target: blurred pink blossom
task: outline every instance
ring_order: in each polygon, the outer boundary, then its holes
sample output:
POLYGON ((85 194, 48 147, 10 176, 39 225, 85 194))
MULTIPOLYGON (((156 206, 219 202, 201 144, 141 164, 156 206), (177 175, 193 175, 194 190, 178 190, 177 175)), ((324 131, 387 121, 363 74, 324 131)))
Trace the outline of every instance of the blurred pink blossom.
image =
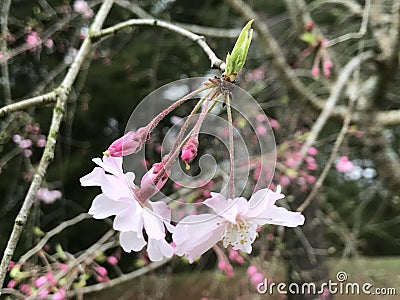
POLYGON ((36 196, 37 198, 47 204, 51 204, 52 203, 56 200, 62 197, 62 193, 58 190, 50 190, 46 188, 41 188, 37 190, 36 196))
POLYGON ((351 162, 347 156, 344 156, 340 157, 336 164, 336 168, 338 172, 341 172, 346 173, 352 171, 354 168, 354 164, 351 162))

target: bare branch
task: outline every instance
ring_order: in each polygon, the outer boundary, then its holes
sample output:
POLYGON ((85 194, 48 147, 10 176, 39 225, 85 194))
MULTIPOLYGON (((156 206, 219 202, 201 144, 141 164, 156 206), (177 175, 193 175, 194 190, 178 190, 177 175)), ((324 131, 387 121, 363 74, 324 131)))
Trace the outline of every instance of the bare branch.
MULTIPOLYGON (((8 19, 9 11, 11 3, 11 0, 4 0, 2 8, 0 18, 1 25, 0 52, 1 56, 8 57, 7 41, 8 31, 8 19)), ((11 94, 9 78, 8 63, 1 64, 1 70, 2 80, 1 80, 3 88, 4 98, 6 105, 11 103, 11 94)))
POLYGON ((35 247, 34 247, 26 253, 19 259, 19 263, 22 264, 32 256, 36 253, 43 248, 50 238, 54 236, 59 233, 65 229, 78 223, 86 219, 91 217, 92 216, 86 213, 83 213, 69 220, 63 222, 54 228, 50 231, 46 233, 44 237, 37 243, 35 247))
POLYGON ((174 32, 186 37, 195 42, 199 45, 208 56, 208 57, 211 62, 211 67, 216 67, 223 71, 224 71, 225 67, 225 63, 220 59, 216 55, 206 42, 204 37, 200 36, 178 26, 161 20, 151 19, 130 19, 132 20, 125 21, 108 28, 101 30, 97 33, 91 34, 91 38, 95 40, 105 36, 112 35, 123 29, 134 26, 138 26, 142 25, 149 26, 154 26, 167 29, 174 32))
POLYGON ((173 258, 167 258, 162 261, 150 263, 150 264, 132 272, 122 275, 107 282, 91 285, 75 291, 70 291, 67 293, 68 297, 72 297, 76 295, 97 292, 109 288, 113 287, 141 276, 162 266, 169 262, 173 258))
POLYGON ((343 125, 339 134, 335 142, 333 149, 325 166, 321 174, 312 189, 310 193, 304 201, 298 208, 297 211, 302 212, 308 207, 313 200, 323 183, 336 157, 338 151, 341 145, 348 130, 349 125, 351 120, 351 116, 355 103, 356 97, 351 97, 349 105, 348 112, 344 120, 343 125))
POLYGON ((328 42, 328 47, 330 47, 336 44, 352 39, 358 39, 362 38, 366 34, 368 23, 369 14, 371 5, 371 0, 366 0, 365 5, 363 12, 363 15, 361 25, 359 31, 355 33, 348 33, 333 39, 328 42))
POLYGON ((296 169, 302 164, 303 160, 307 153, 309 149, 315 141, 326 123, 335 107, 336 104, 339 99, 348 80, 355 69, 364 61, 372 57, 372 52, 365 52, 351 59, 341 71, 339 76, 336 82, 333 87, 329 97, 326 102, 324 107, 313 126, 304 144, 300 150, 300 156, 298 161, 294 169, 296 169))

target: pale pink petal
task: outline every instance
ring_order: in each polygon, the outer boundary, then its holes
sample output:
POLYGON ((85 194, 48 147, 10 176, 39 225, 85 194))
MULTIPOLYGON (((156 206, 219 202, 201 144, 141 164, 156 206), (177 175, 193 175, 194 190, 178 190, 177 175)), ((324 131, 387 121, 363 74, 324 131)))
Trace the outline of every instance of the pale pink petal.
POLYGON ((100 194, 95 197, 88 213, 94 216, 92 217, 96 219, 101 219, 106 218, 119 213, 128 207, 129 204, 125 202, 121 202, 112 200, 108 198, 103 194, 100 194))
POLYGON ((109 173, 117 176, 123 174, 122 165, 123 158, 121 157, 111 157, 103 156, 103 160, 99 159, 101 158, 95 158, 91 160, 101 167, 107 172, 109 173))
POLYGON ((226 198, 222 195, 218 193, 212 192, 211 193, 211 198, 205 200, 203 203, 214 210, 216 214, 219 214, 228 208, 228 202, 226 198))
POLYGON ((283 207, 271 206, 260 214, 254 219, 252 221, 256 222, 260 225, 271 224, 280 225, 290 227, 296 227, 304 224, 305 219, 303 215, 299 212, 292 212, 283 207))
POLYGON ((168 205, 165 202, 159 201, 155 202, 150 202, 150 204, 152 207, 153 211, 155 214, 160 216, 163 220, 164 224, 169 232, 173 232, 175 228, 176 227, 171 224, 170 225, 171 215, 171 210, 168 205))
POLYGON ((177 255, 186 255, 190 262, 208 250, 219 241, 223 238, 226 222, 223 218, 210 214, 203 214, 201 215, 194 215, 186 217, 178 223, 173 234, 173 240, 176 246, 175 250, 177 255))
POLYGON ((141 207, 137 204, 136 206, 136 203, 133 203, 130 205, 124 210, 118 213, 114 220, 113 227, 116 230, 124 232, 127 231, 134 231, 140 233, 142 232, 143 226, 143 218, 141 214, 141 207))
POLYGON ((139 233, 137 232, 130 231, 126 232, 121 232, 120 237, 120 244, 124 251, 129 253, 129 252, 133 251, 137 252, 141 250, 146 244, 146 241, 145 241, 143 236, 139 233))
POLYGON ((101 180, 101 179, 104 175, 104 171, 102 168, 96 167, 95 167, 92 172, 80 178, 80 182, 82 186, 100 186, 102 181, 101 180))
POLYGON ((144 227, 149 237, 149 238, 159 240, 159 239, 163 239, 165 236, 165 232, 164 223, 161 217, 156 215, 151 211, 149 209, 145 208, 142 213, 143 217, 144 227))
POLYGON ((248 213, 246 213, 246 217, 251 218, 257 217, 260 213, 273 206, 277 200, 281 199, 285 197, 281 192, 280 190, 280 186, 278 186, 278 188, 276 192, 273 191, 267 188, 266 189, 262 189, 253 194, 249 202, 249 209, 250 209, 248 213))
POLYGON ((173 256, 174 251, 173 247, 168 243, 167 243, 165 239, 156 240, 151 238, 149 238, 147 250, 148 255, 150 260, 153 261, 161 261, 165 257, 169 258, 173 256))

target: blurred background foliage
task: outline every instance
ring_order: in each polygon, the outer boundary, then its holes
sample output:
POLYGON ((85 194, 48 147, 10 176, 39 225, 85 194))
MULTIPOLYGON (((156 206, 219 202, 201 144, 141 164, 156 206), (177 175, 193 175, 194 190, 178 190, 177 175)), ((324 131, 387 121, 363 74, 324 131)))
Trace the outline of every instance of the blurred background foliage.
MULTIPOLYGON (((25 234, 18 247, 18 256, 39 239, 29 229, 38 226, 45 231, 81 212, 86 212, 98 189, 80 187, 79 178, 91 171, 94 166, 90 159, 100 156, 110 143, 124 133, 126 123, 136 105, 153 90, 165 84, 181 78, 218 75, 219 71, 211 70, 208 58, 195 43, 174 33, 156 27, 138 27, 123 31, 100 42, 96 48, 93 61, 86 63, 74 87, 58 142, 54 161, 49 168, 46 180, 50 188, 62 190, 63 198, 52 204, 36 203, 25 234)), ((371 256, 399 255, 400 251, 399 211, 400 207, 400 195, 388 189, 379 176, 373 159, 358 138, 349 134, 339 153, 349 156, 358 169, 351 178, 332 169, 318 198, 320 212, 312 222, 323 223, 327 231, 325 248, 330 250, 329 255, 338 257, 359 254, 371 256), (325 223, 327 215, 335 217, 333 223, 325 223), (349 239, 355 251, 347 250, 349 239)), ((61 8, 69 5, 69 0, 51 1, 51 7, 61 9, 51 14, 39 1, 13 0, 10 13, 9 29, 16 39, 10 49, 23 44, 26 30, 30 27, 42 35, 66 18, 71 18, 52 37, 56 46, 52 49, 43 48, 25 52, 15 57, 9 63, 12 98, 18 100, 35 94, 37 90, 49 91, 62 81, 73 49, 78 49, 81 42, 80 36, 91 22, 74 13, 64 13, 61 8)), ((265 110, 266 114, 279 122, 281 126, 275 133, 278 146, 286 141, 295 140, 299 133, 304 133, 310 128, 318 115, 312 107, 305 106, 280 78, 271 66, 271 59, 255 35, 244 70, 239 76, 237 84, 249 91, 265 110), (262 75, 254 78, 258 70, 262 75)), ((175 22, 220 28, 241 28, 246 21, 223 1, 144 0, 134 2, 156 18, 175 22)), ((4 249, 15 218, 28 187, 27 178, 40 158, 43 149, 35 149, 31 158, 19 154, 1 168, 0 181, 0 249, 4 249)), ((289 61, 294 65, 300 52, 307 46, 293 29, 284 1, 255 0, 249 1, 253 9, 267 22, 289 61)), ((358 32, 360 17, 355 16, 344 7, 336 5, 326 5, 313 11, 313 18, 327 37, 335 37, 347 32, 358 32)), ((25 124, 38 123, 43 134, 47 134, 53 109, 49 106, 28 110, 18 122, 10 122, 3 131, 0 148, 2 158, 15 147, 11 137, 15 134, 24 135, 25 124)), ((63 233, 53 241, 62 243, 64 249, 73 253, 91 245, 109 226, 104 221, 86 220, 80 226, 63 233)), ((332 118, 325 127, 317 142, 319 153, 316 158, 321 171, 329 155, 341 122, 332 118)), ((313 57, 304 60, 297 68, 313 91, 322 97, 327 96, 327 87, 338 74, 334 73, 331 79, 313 79, 310 73, 313 57)), ((233 37, 206 37, 207 42, 222 60, 235 42, 233 37)), ((359 44, 357 40, 336 47, 336 70, 356 54, 359 44)), ((105 25, 110 25, 135 17, 132 12, 115 5, 105 25)), ((388 87, 390 95, 389 100, 381 104, 381 108, 400 108, 399 87, 394 84, 388 87)), ((386 129, 393 147, 398 150, 400 145, 400 126, 386 129)), ((368 31, 363 47, 376 51, 377 47, 368 31)), ((131 269, 135 254, 125 255, 127 269, 131 269)), ((364 79, 374 72, 373 67, 364 66, 364 79)), ((293 187, 292 192, 295 198, 307 194, 293 187)), ((195 268, 182 264, 173 271, 195 268)), ((381 1, 381 9, 387 9, 385 1, 381 1)), ((356 1, 362 6, 365 1, 356 1)))

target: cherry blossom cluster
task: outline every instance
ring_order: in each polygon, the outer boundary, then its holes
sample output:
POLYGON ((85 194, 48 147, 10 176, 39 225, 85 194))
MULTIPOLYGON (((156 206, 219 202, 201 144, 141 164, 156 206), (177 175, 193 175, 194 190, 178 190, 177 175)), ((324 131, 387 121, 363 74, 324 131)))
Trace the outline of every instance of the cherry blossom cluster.
MULTIPOLYGON (((157 124, 183 101, 179 100, 157 116, 147 125, 135 131, 130 131, 110 145, 102 158, 94 158, 93 162, 97 165, 92 172, 81 178, 81 186, 99 186, 102 193, 95 197, 89 211, 94 218, 101 219, 114 216, 113 228, 120 232, 120 246, 127 252, 139 252, 146 246, 147 255, 151 261, 159 261, 174 255, 183 256, 191 263, 213 247, 219 257, 219 267, 230 277, 233 273, 228 260, 219 254, 217 244, 221 241, 223 247, 249 254, 252 252, 252 246, 258 235, 259 228, 268 224, 295 227, 304 224, 304 216, 298 212, 293 212, 275 205, 277 201, 284 198, 279 185, 275 192, 267 188, 260 189, 251 196, 249 200, 243 197, 226 196, 213 191, 201 204, 209 208, 210 212, 186 216, 178 222, 171 222, 171 208, 164 202, 150 200, 154 195, 162 189, 170 176, 172 162, 180 157, 189 169, 189 163, 196 157, 199 145, 198 134, 210 107, 216 104, 219 98, 225 97, 224 104, 229 105, 229 94, 221 88, 219 79, 215 78, 207 82, 197 92, 209 91, 200 100, 181 128, 172 148, 159 162, 154 164, 140 180, 139 186, 134 183, 136 173, 124 172, 122 167, 123 157, 138 152, 144 146, 157 124), (185 138, 185 133, 192 116, 200 108, 200 112, 196 124, 185 138), (172 243, 166 241, 172 235, 172 243)), ((238 262, 243 262, 241 255, 231 254, 232 258, 238 262)))

